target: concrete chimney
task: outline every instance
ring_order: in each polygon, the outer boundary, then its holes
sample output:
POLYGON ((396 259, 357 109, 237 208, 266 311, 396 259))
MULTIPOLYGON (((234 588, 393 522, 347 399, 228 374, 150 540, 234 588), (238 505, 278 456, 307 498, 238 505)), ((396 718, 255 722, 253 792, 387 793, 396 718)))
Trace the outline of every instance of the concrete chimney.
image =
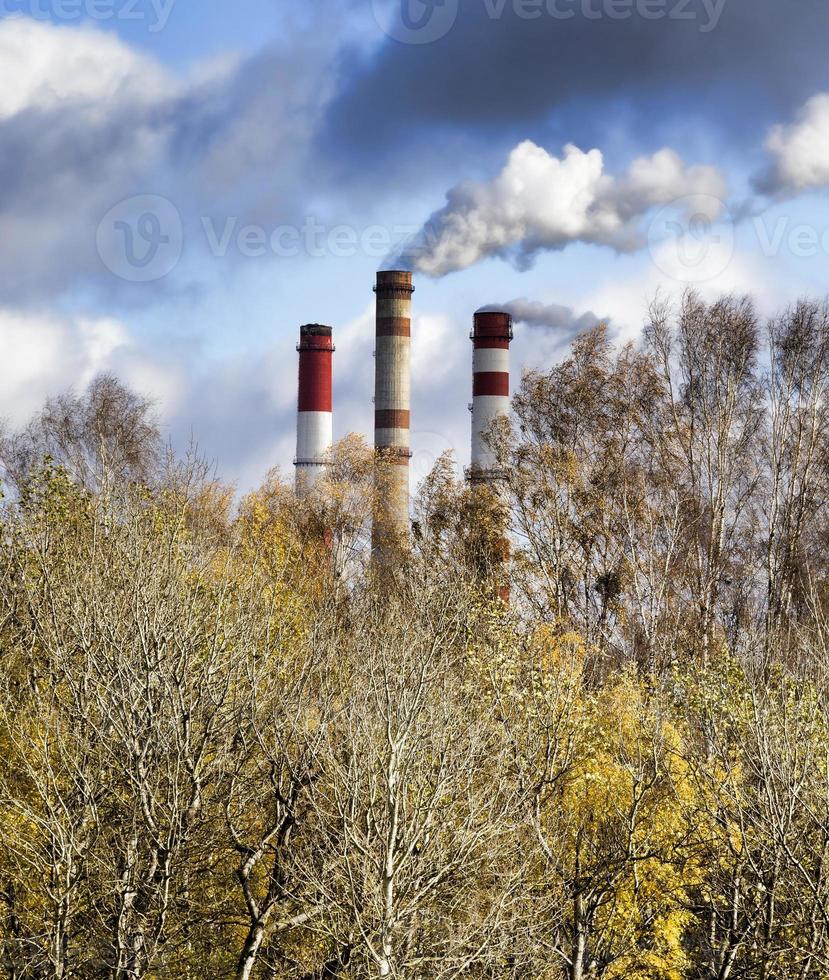
POLYGON ((296 492, 301 496, 308 494, 327 469, 327 454, 333 442, 332 366, 334 349, 331 327, 317 324, 308 324, 300 328, 298 397, 296 472, 296 492))
POLYGON ((411 316, 413 287, 411 271, 383 271, 377 273, 376 292, 375 414, 375 448, 382 463, 383 479, 388 482, 380 491, 382 512, 375 516, 374 549, 382 547, 381 539, 384 534, 393 534, 405 540, 409 530, 410 410, 411 380, 411 316))
POLYGON ((508 416, 510 408, 510 373, 509 352, 513 334, 512 317, 506 312, 481 312, 475 314, 471 338, 473 342, 473 381, 471 465, 469 475, 473 482, 491 482, 498 477, 495 454, 488 444, 486 437, 495 421, 508 416))

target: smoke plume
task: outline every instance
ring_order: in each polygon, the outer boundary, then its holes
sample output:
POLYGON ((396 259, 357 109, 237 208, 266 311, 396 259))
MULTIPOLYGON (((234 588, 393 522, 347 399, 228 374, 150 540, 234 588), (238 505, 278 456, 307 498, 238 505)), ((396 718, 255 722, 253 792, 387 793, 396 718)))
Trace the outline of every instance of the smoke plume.
POLYGON ((528 140, 514 148, 503 171, 490 182, 465 182, 448 191, 446 206, 435 212, 404 253, 400 264, 436 278, 471 266, 488 257, 500 257, 526 269, 540 252, 562 249, 574 242, 601 244, 622 252, 636 251, 648 241, 641 220, 655 207, 673 205, 679 210, 715 218, 723 211, 726 192, 725 180, 713 166, 686 166, 678 154, 669 148, 634 161, 625 173, 615 177, 605 173, 603 155, 597 148, 586 152, 567 144, 560 159, 528 140))
POLYGON ((570 335, 578 334, 593 328, 601 322, 608 322, 608 318, 600 318, 590 311, 578 315, 571 307, 555 304, 546 304, 524 298, 518 298, 503 304, 493 304, 482 307, 478 312, 505 312, 512 315, 514 322, 533 327, 546 328, 564 332, 570 335))

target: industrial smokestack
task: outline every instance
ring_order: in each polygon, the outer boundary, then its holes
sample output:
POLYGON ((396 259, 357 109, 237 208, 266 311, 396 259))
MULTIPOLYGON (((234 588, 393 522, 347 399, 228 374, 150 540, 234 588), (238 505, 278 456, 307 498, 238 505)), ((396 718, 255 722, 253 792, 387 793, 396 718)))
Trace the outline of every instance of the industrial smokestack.
POLYGON ((317 324, 309 324, 300 327, 299 362, 296 473, 296 491, 301 496, 309 493, 326 470, 328 453, 333 441, 332 367, 334 348, 331 327, 317 324))
POLYGON ((382 549, 384 537, 393 535, 400 539, 407 535, 409 526, 409 470, 410 466, 411 320, 412 295, 414 291, 411 272, 403 271, 378 271, 376 287, 375 416, 375 447, 382 464, 382 474, 385 485, 380 490, 380 512, 375 516, 374 549, 382 549))
POLYGON ((477 489, 473 499, 479 511, 479 529, 483 529, 485 538, 483 573, 490 580, 495 593, 505 606, 510 603, 510 585, 505 570, 511 551, 507 531, 508 518, 503 485, 504 474, 498 468, 497 454, 489 443, 495 421, 508 417, 510 406, 510 377, 509 350, 513 335, 512 315, 502 311, 480 311, 475 314, 472 335, 473 349, 472 453, 469 480, 477 489))
POLYGON ((512 316, 504 312, 477 312, 474 318, 474 325, 471 337, 474 346, 473 361, 472 443, 470 477, 473 482, 491 482, 498 477, 496 456, 487 439, 494 422, 509 415, 510 403, 510 377, 509 350, 513 335, 512 316))

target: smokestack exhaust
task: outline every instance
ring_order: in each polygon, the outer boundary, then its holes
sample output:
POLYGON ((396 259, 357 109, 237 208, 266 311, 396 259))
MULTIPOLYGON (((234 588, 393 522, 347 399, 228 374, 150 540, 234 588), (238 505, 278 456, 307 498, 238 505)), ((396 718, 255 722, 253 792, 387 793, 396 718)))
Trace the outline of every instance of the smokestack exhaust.
POLYGON ((514 335, 511 315, 504 312, 480 312, 475 314, 471 338, 473 342, 473 381, 471 465, 469 473, 470 480, 474 482, 493 482, 499 478, 496 455, 488 442, 487 437, 495 420, 508 417, 510 408, 510 345, 514 335))
POLYGON ((411 363, 411 327, 413 283, 411 271, 379 271, 374 289, 376 296, 375 405, 375 448, 381 467, 384 485, 379 492, 378 512, 375 517, 374 549, 381 552, 390 536, 405 542, 409 529, 409 506, 411 363))
POLYGON ((300 327, 299 364, 296 470, 296 493, 301 496, 309 494, 319 479, 325 474, 328 464, 327 455, 333 441, 333 414, 332 373, 334 348, 332 327, 318 324, 310 324, 300 327))

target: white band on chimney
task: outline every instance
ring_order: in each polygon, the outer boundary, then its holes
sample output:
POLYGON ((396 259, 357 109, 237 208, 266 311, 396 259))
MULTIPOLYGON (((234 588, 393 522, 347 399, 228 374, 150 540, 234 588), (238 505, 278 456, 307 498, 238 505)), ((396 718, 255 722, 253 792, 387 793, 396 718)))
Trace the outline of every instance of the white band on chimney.
POLYGON ((309 468, 317 467, 323 470, 326 464, 326 454, 333 442, 333 414, 328 412, 299 412, 298 416, 297 439, 297 465, 309 468))
POLYGON ((473 351, 473 373, 499 373, 509 375, 510 367, 510 356, 508 350, 493 348, 480 348, 473 351))

